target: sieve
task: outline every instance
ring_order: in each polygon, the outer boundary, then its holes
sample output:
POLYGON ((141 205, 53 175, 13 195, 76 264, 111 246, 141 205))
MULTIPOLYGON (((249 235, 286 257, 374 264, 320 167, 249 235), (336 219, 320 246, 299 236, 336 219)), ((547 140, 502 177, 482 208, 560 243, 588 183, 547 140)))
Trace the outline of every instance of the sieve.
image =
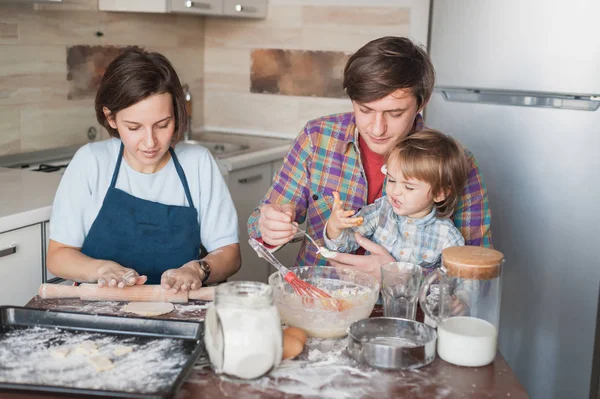
POLYGON ((350 356, 357 361, 376 368, 385 369, 408 369, 422 367, 430 363, 435 359, 437 334, 434 328, 416 321, 398 318, 380 317, 364 319, 353 323, 348 329, 348 343, 347 350, 350 356))

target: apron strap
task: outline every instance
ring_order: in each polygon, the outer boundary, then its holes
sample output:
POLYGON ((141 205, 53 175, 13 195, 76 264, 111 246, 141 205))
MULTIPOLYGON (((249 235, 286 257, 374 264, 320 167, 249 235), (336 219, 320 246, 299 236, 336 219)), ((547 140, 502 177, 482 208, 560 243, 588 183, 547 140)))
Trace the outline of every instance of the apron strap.
MULTIPOLYGON (((178 175, 181 181, 190 207, 195 208, 192 200, 191 194, 187 180, 184 172, 172 147, 168 147, 173 160, 178 175)), ((115 188, 116 183, 121 163, 123 157, 124 147, 123 143, 121 142, 119 153, 116 165, 113 174, 110 186, 111 188, 115 188)))
POLYGON ((114 170, 110 186, 110 188, 115 188, 115 185, 117 180, 118 174, 120 167, 124 149, 124 146, 122 142, 121 143, 119 153, 117 160, 116 166, 114 170))
POLYGON ((168 147, 170 152, 173 160, 174 161, 174 165, 179 176, 186 194, 187 199, 190 207, 194 208, 194 206, 191 195, 188 183, 184 172, 172 147, 168 147))

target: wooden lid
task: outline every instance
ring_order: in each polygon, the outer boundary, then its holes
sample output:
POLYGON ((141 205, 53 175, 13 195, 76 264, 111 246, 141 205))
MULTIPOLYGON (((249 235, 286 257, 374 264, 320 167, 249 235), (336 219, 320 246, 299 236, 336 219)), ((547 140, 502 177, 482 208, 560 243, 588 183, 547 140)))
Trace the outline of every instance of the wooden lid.
POLYGON ((495 278, 499 276, 504 257, 501 252, 488 248, 476 246, 458 246, 446 248, 442 252, 442 265, 446 270, 446 274, 451 277, 480 280, 487 280, 495 278))

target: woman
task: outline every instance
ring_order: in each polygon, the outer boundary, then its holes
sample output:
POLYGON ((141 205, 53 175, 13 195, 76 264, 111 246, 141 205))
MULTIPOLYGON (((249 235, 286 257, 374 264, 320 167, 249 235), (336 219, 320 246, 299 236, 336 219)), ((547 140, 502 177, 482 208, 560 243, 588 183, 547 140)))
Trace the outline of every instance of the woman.
POLYGON ((178 144, 187 126, 183 91, 176 73, 167 59, 160 54, 134 50, 118 56, 108 67, 102 79, 95 101, 96 118, 109 132, 111 139, 86 145, 78 150, 65 172, 55 197, 50 225, 50 242, 47 259, 48 269, 57 276, 80 282, 98 282, 98 286, 123 287, 147 283, 158 284, 174 292, 198 289, 205 284, 225 280, 241 267, 236 212, 229 192, 214 160, 208 150, 200 146, 178 144), (209 254, 199 261, 201 244, 209 254))

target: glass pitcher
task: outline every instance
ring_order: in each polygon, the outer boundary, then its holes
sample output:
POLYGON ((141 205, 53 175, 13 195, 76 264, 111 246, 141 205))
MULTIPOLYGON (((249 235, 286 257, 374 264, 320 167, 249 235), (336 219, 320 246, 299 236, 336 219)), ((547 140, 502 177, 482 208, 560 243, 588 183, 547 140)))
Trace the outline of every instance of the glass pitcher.
POLYGON ((428 276, 421 288, 419 300, 423 313, 437 323, 438 333, 437 349, 439 357, 448 362, 462 366, 480 367, 490 363, 495 359, 497 348, 497 334, 499 325, 501 290, 501 274, 505 256, 501 252, 488 248, 472 246, 449 247, 442 251, 442 266, 428 276), (431 306, 432 298, 437 298, 435 305, 431 306), (433 307, 438 312, 432 312, 433 307))

